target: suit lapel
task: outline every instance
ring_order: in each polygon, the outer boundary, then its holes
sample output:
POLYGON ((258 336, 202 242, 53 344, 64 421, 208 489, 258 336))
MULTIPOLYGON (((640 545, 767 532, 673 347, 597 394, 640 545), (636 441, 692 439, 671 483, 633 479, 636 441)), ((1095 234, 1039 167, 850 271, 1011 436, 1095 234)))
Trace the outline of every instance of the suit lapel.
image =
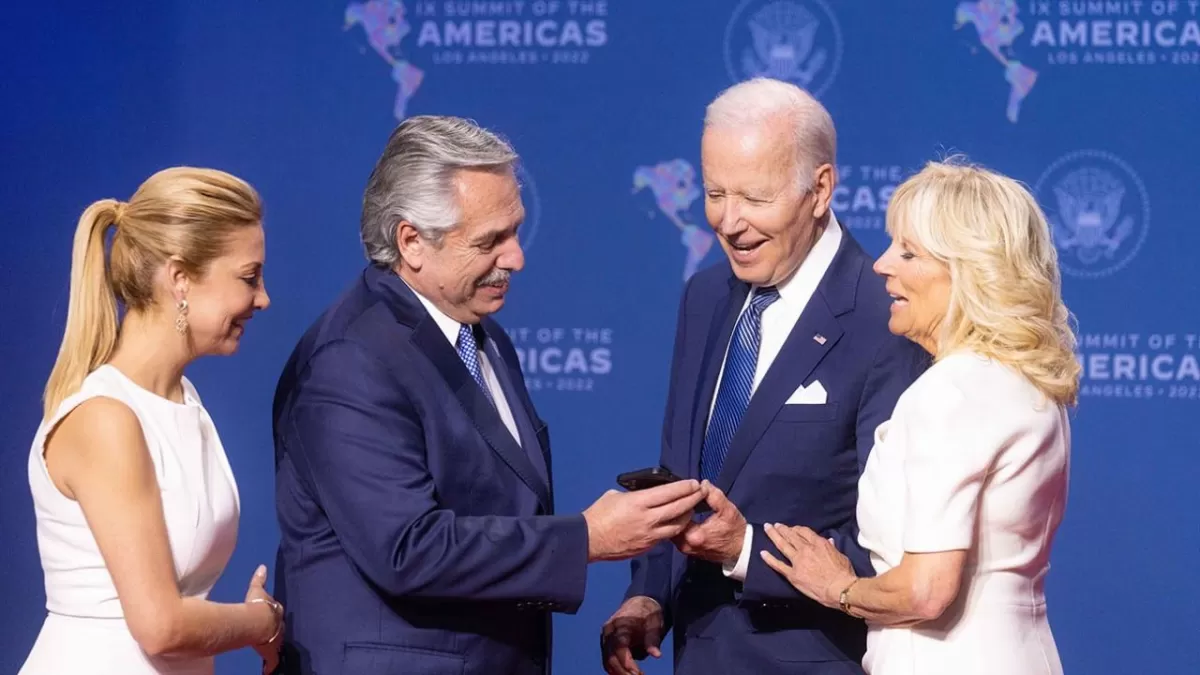
POLYGON ((432 318, 427 318, 418 324, 413 333, 412 340, 416 347, 428 357, 452 391, 469 418, 488 444, 547 507, 549 500, 545 485, 541 480, 525 451, 516 442, 500 417, 499 413, 476 383, 458 355, 432 318))
MULTIPOLYGON (((371 267, 364 273, 368 286, 382 291, 393 314, 400 323, 412 327, 411 343, 432 363, 480 434, 491 448, 533 492, 545 508, 549 509, 550 502, 546 484, 540 478, 531 460, 506 427, 495 407, 489 402, 436 322, 425 310, 411 289, 392 271, 371 267)), ((498 371, 509 366, 502 358, 494 367, 498 371)), ((509 399, 510 408, 517 403, 509 399)), ((495 350, 489 352, 490 360, 495 350)))
MULTIPOLYGON (((548 444, 543 444, 542 437, 545 426, 537 412, 527 390, 523 384, 524 380, 519 359, 514 361, 503 358, 498 342, 491 338, 492 330, 503 332, 503 328, 489 320, 485 320, 484 327, 489 336, 488 344, 492 347, 489 353, 496 352, 496 362, 504 365, 503 371, 507 376, 507 383, 497 376, 512 394, 506 394, 514 414, 518 415, 518 409, 524 411, 530 437, 528 441, 523 441, 525 448, 537 448, 541 455, 544 474, 540 474, 545 480, 545 500, 543 504, 547 513, 553 513, 554 491, 553 483, 552 458, 548 444)), ((522 420, 517 416, 518 427, 522 420)))
POLYGON ((485 350, 509 408, 521 440, 521 449, 534 465, 539 479, 545 486, 549 496, 547 457, 545 449, 541 444, 533 424, 535 417, 531 404, 518 388, 516 383, 521 381, 519 372, 514 372, 514 366, 506 362, 486 326, 484 332, 489 334, 486 344, 485 350))
POLYGON ((711 319, 711 324, 707 332, 708 338, 700 365, 700 379, 692 409, 691 431, 689 441, 689 455, 688 470, 691 476, 699 477, 701 451, 711 407, 714 400, 717 381, 732 334, 749 290, 749 285, 741 282, 731 276, 730 291, 723 300, 716 303, 717 308, 711 319))
POLYGON ((819 291, 813 295, 763 379, 753 394, 746 412, 731 442, 730 449, 716 483, 718 487, 727 492, 744 465, 755 446, 771 422, 793 392, 808 378, 819 363, 840 339, 844 332, 819 291), (817 334, 825 338, 823 342, 814 339, 817 334))

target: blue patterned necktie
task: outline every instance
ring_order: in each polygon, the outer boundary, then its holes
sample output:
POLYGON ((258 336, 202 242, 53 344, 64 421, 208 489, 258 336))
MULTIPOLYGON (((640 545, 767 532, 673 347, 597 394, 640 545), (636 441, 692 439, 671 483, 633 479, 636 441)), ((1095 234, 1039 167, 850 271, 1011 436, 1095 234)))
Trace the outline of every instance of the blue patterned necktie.
POLYGON ((479 347, 473 327, 466 324, 461 324, 456 347, 459 355, 470 373, 492 405, 496 405, 492 394, 483 376, 479 355, 479 347))
POLYGON ((762 315, 766 308, 780 297, 775 287, 765 287, 757 290, 736 324, 726 358, 720 384, 702 448, 701 459, 701 478, 714 482, 719 474, 728 453, 732 439, 746 411, 750 400, 761 340, 761 325, 762 315))

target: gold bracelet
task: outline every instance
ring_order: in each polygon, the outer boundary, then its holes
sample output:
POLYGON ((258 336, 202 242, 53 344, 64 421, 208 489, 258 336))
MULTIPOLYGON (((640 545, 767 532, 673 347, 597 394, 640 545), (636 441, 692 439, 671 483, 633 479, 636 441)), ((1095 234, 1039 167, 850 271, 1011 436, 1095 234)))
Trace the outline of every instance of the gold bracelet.
POLYGON ((848 594, 851 588, 861 579, 856 578, 848 584, 846 588, 841 591, 839 598, 840 609, 845 613, 850 616, 857 618, 850 610, 850 604, 848 598, 848 594))
POLYGON ((277 627, 275 633, 266 641, 260 644, 260 646, 269 644, 277 639, 283 628, 283 623, 282 619, 283 611, 283 607, 279 602, 272 599, 258 598, 254 598, 247 601, 247 604, 266 604, 277 618, 277 627))

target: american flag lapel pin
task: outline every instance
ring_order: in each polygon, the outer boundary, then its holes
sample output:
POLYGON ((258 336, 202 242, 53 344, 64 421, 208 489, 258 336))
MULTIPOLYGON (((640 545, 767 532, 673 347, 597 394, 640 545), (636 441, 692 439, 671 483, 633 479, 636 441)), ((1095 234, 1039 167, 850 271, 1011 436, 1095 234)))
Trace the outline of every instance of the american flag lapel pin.
POLYGON ((813 336, 814 341, 823 346, 826 342, 826 337, 818 333, 813 336))

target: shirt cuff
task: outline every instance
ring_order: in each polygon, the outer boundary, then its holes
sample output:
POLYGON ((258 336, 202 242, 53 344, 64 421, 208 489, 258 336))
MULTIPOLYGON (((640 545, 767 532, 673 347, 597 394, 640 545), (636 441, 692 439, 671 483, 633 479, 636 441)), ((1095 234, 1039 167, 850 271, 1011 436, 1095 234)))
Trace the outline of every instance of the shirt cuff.
POLYGON ((751 525, 747 524, 744 536, 741 552, 735 563, 731 565, 728 561, 722 565, 723 574, 728 577, 740 582, 744 582, 747 574, 753 539, 753 530, 751 525))

